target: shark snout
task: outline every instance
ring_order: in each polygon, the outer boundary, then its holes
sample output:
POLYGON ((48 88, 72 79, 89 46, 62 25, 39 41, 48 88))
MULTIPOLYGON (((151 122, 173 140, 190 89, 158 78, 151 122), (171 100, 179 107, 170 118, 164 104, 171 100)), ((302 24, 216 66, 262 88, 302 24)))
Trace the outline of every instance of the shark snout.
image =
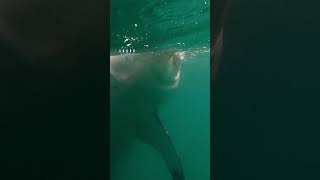
POLYGON ((175 58, 182 60, 183 60, 185 56, 185 52, 181 51, 177 52, 176 52, 173 54, 175 58))

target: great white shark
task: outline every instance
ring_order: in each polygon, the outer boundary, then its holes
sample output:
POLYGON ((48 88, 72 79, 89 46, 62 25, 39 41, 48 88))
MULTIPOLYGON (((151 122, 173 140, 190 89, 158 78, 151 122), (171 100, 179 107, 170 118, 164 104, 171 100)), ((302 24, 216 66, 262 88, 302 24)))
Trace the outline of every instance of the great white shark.
POLYGON ((110 142, 111 178, 115 177, 119 169, 118 166, 122 160, 125 160, 125 155, 130 148, 130 146, 135 140, 139 140, 153 147, 161 155, 165 162, 171 175, 173 180, 184 180, 184 175, 183 168, 176 150, 170 138, 168 133, 162 124, 157 112, 160 106, 165 100, 168 95, 173 92, 178 86, 180 78, 180 70, 182 62, 184 58, 184 52, 164 51, 166 52, 154 52, 126 54, 110 56, 110 113, 111 117, 110 128, 110 142))

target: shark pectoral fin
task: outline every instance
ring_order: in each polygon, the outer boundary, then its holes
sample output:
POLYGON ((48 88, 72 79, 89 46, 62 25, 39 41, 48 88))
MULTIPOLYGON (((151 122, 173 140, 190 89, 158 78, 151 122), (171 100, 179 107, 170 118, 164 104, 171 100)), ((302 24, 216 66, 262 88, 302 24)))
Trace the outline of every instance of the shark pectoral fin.
POLYGON ((173 180, 184 180, 184 174, 181 162, 177 152, 167 132, 163 126, 161 122, 157 113, 153 113, 152 119, 146 121, 148 122, 144 122, 138 133, 139 139, 146 143, 150 145, 157 150, 165 161, 168 168, 171 174, 173 180))

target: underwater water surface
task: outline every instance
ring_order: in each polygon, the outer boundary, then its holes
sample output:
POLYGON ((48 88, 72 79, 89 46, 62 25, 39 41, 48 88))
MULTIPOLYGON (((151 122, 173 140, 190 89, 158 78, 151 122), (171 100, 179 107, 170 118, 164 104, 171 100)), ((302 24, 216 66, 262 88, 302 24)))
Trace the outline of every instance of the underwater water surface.
MULTIPOLYGON (((191 0, 187 2, 182 0, 169 0, 165 1, 143 0, 139 1, 127 0, 110 0, 111 54, 147 52, 174 50, 187 52, 181 70, 181 77, 179 85, 176 91, 160 108, 158 113, 164 126, 168 131, 171 139, 177 150, 183 166, 186 180, 206 180, 210 179, 210 40, 210 5, 210 1, 204 0, 191 0)), ((120 180, 170 180, 171 177, 165 164, 159 153, 149 146, 141 143, 135 143, 132 147, 126 163, 123 167, 120 180)))

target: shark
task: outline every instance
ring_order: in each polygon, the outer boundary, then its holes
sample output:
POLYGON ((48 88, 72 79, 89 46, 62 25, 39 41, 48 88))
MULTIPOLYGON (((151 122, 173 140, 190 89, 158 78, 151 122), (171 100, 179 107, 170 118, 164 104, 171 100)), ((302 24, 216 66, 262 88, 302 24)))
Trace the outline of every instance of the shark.
POLYGON ((174 93, 179 84, 181 66, 186 53, 178 51, 164 51, 162 52, 150 52, 127 54, 123 54, 110 56, 110 140, 111 178, 115 178, 121 166, 121 162, 125 161, 126 157, 131 145, 137 140, 149 145, 155 149, 161 156, 164 160, 173 180, 184 180, 185 178, 182 165, 178 154, 173 143, 158 114, 158 109, 172 93, 174 93))

